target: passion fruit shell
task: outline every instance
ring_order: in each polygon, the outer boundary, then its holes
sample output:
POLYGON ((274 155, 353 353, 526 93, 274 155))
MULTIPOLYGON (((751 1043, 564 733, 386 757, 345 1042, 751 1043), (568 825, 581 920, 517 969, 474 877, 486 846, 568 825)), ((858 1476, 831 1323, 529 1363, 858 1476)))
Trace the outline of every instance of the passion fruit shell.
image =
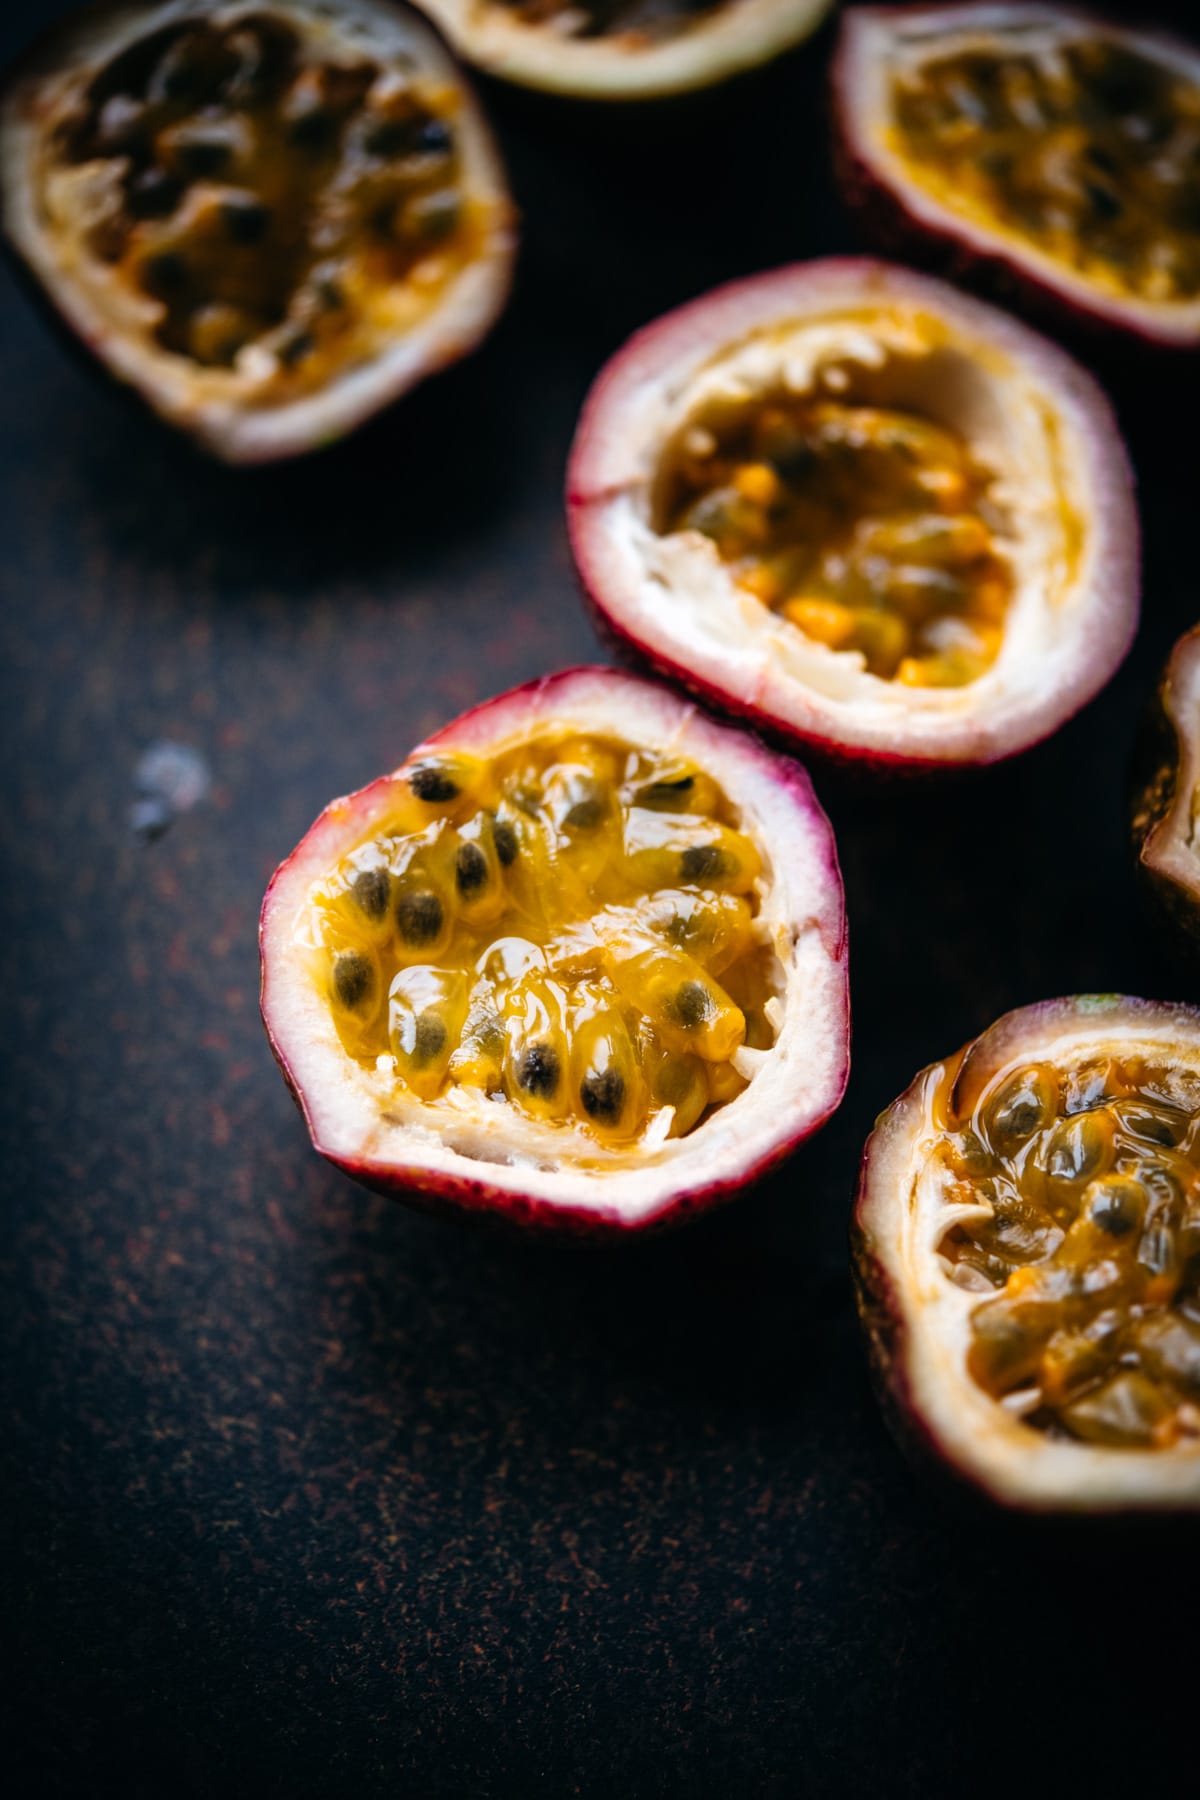
MULTIPOLYGON (((697 1213, 759 1176, 819 1127, 839 1103, 847 1079, 849 1021, 843 895, 832 833, 803 770, 660 687, 605 668, 583 668, 546 677, 473 709, 414 750, 400 770, 327 807, 269 884, 261 917, 262 1012, 272 1047, 320 1154, 369 1187, 421 1204, 583 1234, 627 1234, 697 1213), (581 770, 579 748, 540 801, 521 783, 498 809, 461 828, 464 840, 452 861, 451 910, 502 935, 517 929, 488 901, 488 879, 513 894, 534 812, 542 806, 572 858, 587 857, 589 834, 616 829, 620 861, 650 909, 669 899, 681 918, 709 894, 713 910, 753 920, 754 938, 769 961, 773 1042, 735 1055, 729 1094, 680 1135, 667 1135, 670 1110, 634 1139, 605 1132, 632 1087, 653 1081, 648 1038, 640 1070, 613 1063, 584 1075, 577 1118, 555 1103, 560 1068, 579 1073, 598 1028, 594 1008, 564 1049, 554 1049, 563 1016, 578 1017, 569 972, 537 988, 536 1005, 550 1036, 521 1052, 520 1093, 496 1080, 437 1092, 451 1047, 439 1019, 417 1017, 411 1050, 435 1032, 433 1082, 401 1089, 388 1057, 377 1067, 349 1057, 307 947, 313 892, 348 855, 360 856, 353 886, 365 923, 362 950, 337 956, 332 980, 345 1010, 365 1002, 374 973, 373 921, 384 930, 391 886, 371 843, 402 808, 424 808, 434 822, 461 798, 464 767, 510 766, 566 734, 577 746, 591 734, 614 742, 581 770), (683 848, 673 874, 661 846, 694 784, 711 798, 720 790, 735 827, 683 848), (613 825, 611 770, 635 752, 670 766, 622 827, 613 825), (746 880, 737 880, 720 846, 737 840, 745 848, 746 880), (689 893, 657 894, 663 880, 689 893)), ((404 1030, 412 994, 430 995, 467 1047, 466 992, 436 967, 446 934, 443 906, 407 882, 396 915, 410 949, 392 986, 394 1015, 404 1030)), ((581 918, 576 878, 562 857, 533 878, 533 904, 565 907, 585 962, 612 929, 613 912, 581 918)), ((666 1052, 722 1034, 729 1007, 706 1013, 706 977, 698 967, 684 982, 665 1030, 666 1052)), ((652 949, 617 970, 622 994, 655 981, 667 959, 652 949)), ((498 949, 515 967, 528 967, 537 950, 505 934, 498 949)), ((725 1041, 701 1046, 700 1056, 726 1057, 741 1029, 725 1041)), ((686 937, 669 929, 658 948, 674 950, 686 937)))
POLYGON ((647 100, 704 88, 771 60, 810 36, 831 6, 826 0, 692 0, 597 0, 580 6, 567 0, 550 8, 536 0, 425 0, 425 6, 463 57, 491 75, 522 86, 575 97, 608 100, 647 100))
POLYGON ((1174 350, 1200 344, 1200 210, 1188 160, 1200 85, 1200 49, 1168 34, 1062 6, 979 1, 970 4, 848 8, 843 17, 833 71, 833 104, 839 171, 848 200, 878 244, 1023 302, 1061 324, 1097 328, 1174 350), (1187 98, 1186 112, 1171 125, 1169 92, 1174 83, 1187 98))
POLYGON ((611 360, 592 387, 578 427, 567 475, 568 524, 579 574, 602 629, 688 689, 778 738, 842 758, 907 769, 999 761, 1047 737, 1100 690, 1125 655, 1138 618, 1138 525, 1129 464, 1109 405, 1095 382, 1060 350, 1008 316, 933 279, 873 260, 841 259, 795 265, 721 288, 643 328, 611 360), (992 647, 954 686, 926 682, 927 661, 882 647, 892 663, 873 661, 881 633, 915 644, 924 592, 941 586, 966 607, 999 596, 998 625, 934 617, 944 644, 965 624, 992 647), (844 481, 878 484, 881 467, 905 472, 928 484, 923 518, 897 512, 885 494, 874 517, 850 486, 850 531, 844 481), (758 580, 797 553, 809 565, 780 611, 762 602, 758 580), (705 456, 720 469, 713 491, 680 515, 671 494, 705 456), (780 449, 762 443, 767 406, 784 421, 780 449), (742 534, 732 563, 721 542, 730 516, 742 534), (903 547, 913 530, 930 540, 920 552, 903 547), (765 539, 761 562, 742 553, 765 539), (715 526, 700 510, 718 502, 715 526), (843 534, 822 545, 827 524, 843 534))
POLYGON ((1195 843, 1198 796, 1200 792, 1200 625, 1185 633, 1174 646, 1148 714, 1136 749, 1132 830, 1139 868, 1153 896, 1184 935, 1193 952, 1200 946, 1200 862, 1195 843))
POLYGON ((486 123, 441 37, 417 11, 380 0, 266 0, 169 0, 149 7, 115 0, 75 14, 45 36, 8 76, 0 102, 1 213, 5 242, 23 276, 80 344, 165 420, 226 461, 251 464, 295 456, 340 438, 435 371, 468 353, 488 332, 507 298, 515 245, 514 212, 486 123))
POLYGON ((864 1152, 851 1230, 860 1315, 873 1369, 890 1419, 904 1445, 995 1502, 1022 1512, 1097 1513, 1188 1510, 1200 1505, 1200 1326, 1195 1317, 1200 1267, 1200 1212, 1195 1193, 1195 1133, 1200 1105, 1200 1014, 1194 1009, 1114 996, 1083 996, 1041 1003, 1007 1014, 955 1057, 927 1068, 880 1118, 864 1152), (1155 1384, 1165 1380, 1175 1400, 1169 1404, 1155 1384))

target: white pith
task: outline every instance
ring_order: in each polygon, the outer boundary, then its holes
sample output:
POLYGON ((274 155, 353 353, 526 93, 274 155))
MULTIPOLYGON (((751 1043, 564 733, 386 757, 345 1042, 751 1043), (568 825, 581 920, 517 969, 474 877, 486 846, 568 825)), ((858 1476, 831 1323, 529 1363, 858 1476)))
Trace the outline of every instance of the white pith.
POLYGON ((1176 730, 1179 751, 1171 806, 1147 835, 1141 851, 1142 863, 1193 894, 1200 886, 1200 843, 1198 839, 1197 797, 1200 786, 1200 629, 1194 629, 1182 639, 1171 656, 1164 700, 1165 711, 1176 730))
MULTIPOLYGON (((586 39, 572 36, 564 24, 550 20, 539 25, 526 24, 501 5, 485 0, 423 0, 424 9, 438 22, 462 56, 501 79, 544 90, 600 99, 648 98, 700 88, 766 62, 812 33, 833 0, 728 0, 717 12, 660 41, 639 40, 633 32, 586 39)), ((571 17, 566 4, 561 19, 571 17)))
POLYGON ((576 544, 585 581, 619 630, 762 718, 836 747, 928 761, 991 761, 1043 736, 1103 685, 1128 644, 1136 607, 1137 532, 1130 477, 1106 404, 1089 377, 1063 354, 1003 314, 906 270, 862 260, 801 265, 734 285, 649 327, 613 360, 586 409, 569 480, 576 544), (1015 586, 1000 653, 981 678, 958 688, 913 688, 868 674, 858 651, 834 651, 813 642, 738 586, 710 542, 695 532, 658 533, 651 502, 664 447, 715 396, 766 392, 781 385, 796 395, 876 398, 904 405, 958 431, 993 478, 990 494, 1007 514, 1010 530, 997 546, 1014 568, 1015 586), (1078 551, 1069 548, 1068 519, 1083 533, 1078 551))
POLYGON ((847 1022, 842 899, 829 827, 801 773, 657 687, 603 670, 552 678, 476 710, 413 754, 459 750, 496 755, 537 733, 579 728, 692 758, 716 778, 767 860, 757 919, 761 936, 774 947, 777 967, 776 1041, 770 1050, 739 1065, 751 1078, 749 1087, 684 1137, 608 1150, 579 1126, 540 1124, 502 1099, 459 1087, 431 1106, 408 1094, 389 1072, 365 1070, 346 1055, 304 948, 313 885, 371 831, 372 818, 387 816, 389 780, 329 808, 274 879, 263 910, 264 1015, 274 1043, 301 1097, 317 1147, 337 1160, 392 1172, 415 1188, 440 1185, 447 1176, 626 1226, 646 1222, 689 1191, 738 1182, 762 1158, 805 1135, 835 1107, 846 1078, 847 1022))
POLYGON ((162 417, 198 437, 211 451, 235 463, 268 461, 334 441, 428 374, 470 350, 488 330, 506 299, 516 236, 503 173, 482 117, 441 41, 417 14, 373 0, 265 0, 213 5, 201 0, 171 0, 150 10, 127 4, 87 15, 53 42, 49 61, 31 66, 5 95, 0 112, 0 152, 4 165, 4 224, 11 243, 72 329, 118 379, 134 388, 162 417), (87 79, 133 43, 174 22, 197 16, 221 25, 262 13, 285 17, 318 54, 413 63, 423 74, 459 86, 463 98, 456 116, 461 191, 482 212, 482 241, 476 252, 420 310, 407 292, 397 294, 393 326, 381 317, 370 356, 337 369, 314 391, 281 400, 275 391, 275 360, 249 345, 233 369, 206 367, 160 346, 152 335, 162 312, 158 302, 132 291, 117 272, 88 251, 82 240, 91 191, 108 189, 123 165, 115 159, 55 175, 47 151, 53 129, 87 79))
MULTIPOLYGON (((952 1179, 932 1154, 945 1133, 934 1114, 946 1077, 939 1064, 926 1071, 881 1120, 871 1141, 857 1220, 868 1252, 886 1275, 902 1329, 896 1351, 905 1408, 924 1426, 947 1461, 1004 1503, 1031 1509, 1090 1512, 1139 1508, 1164 1510, 1200 1504, 1200 1442, 1193 1440, 1168 1449, 1128 1450, 1055 1440, 1022 1421, 1017 1410, 993 1399, 970 1376, 966 1363, 973 1314, 982 1296, 957 1284, 939 1246, 957 1216, 947 1194, 952 1179)), ((1200 1075, 1200 1022, 1193 1013, 1164 1007, 1141 1007, 1139 1015, 1122 1020, 1119 1001, 1099 1004, 1100 1023, 1086 1003, 1060 1002, 1044 1029, 1030 1028, 1012 1054, 997 1058, 989 1087, 1000 1085, 1007 1073, 1033 1061, 1048 1061, 1064 1072, 1102 1053, 1143 1057, 1200 1075)))
POLYGON ((1200 335, 1200 299, 1152 301, 1123 293, 1116 284, 1105 284, 1063 263, 1014 230, 930 190, 918 166, 902 155, 896 142, 890 90, 895 79, 937 55, 1002 46, 1037 55, 1079 38, 1101 36, 1186 74, 1200 85, 1200 50, 1168 35, 1123 26, 1068 8, 1032 5, 979 4, 918 9, 849 8, 844 18, 838 68, 843 127, 855 155, 917 221, 1010 262, 1085 310, 1093 309, 1100 294, 1106 312, 1150 337, 1169 344, 1193 344, 1200 335))

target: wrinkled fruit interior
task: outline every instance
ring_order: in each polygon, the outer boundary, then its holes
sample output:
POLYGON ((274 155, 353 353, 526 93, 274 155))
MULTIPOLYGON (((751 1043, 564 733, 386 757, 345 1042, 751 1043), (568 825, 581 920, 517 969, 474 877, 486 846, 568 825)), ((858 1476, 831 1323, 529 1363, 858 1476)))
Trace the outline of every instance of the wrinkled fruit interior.
POLYGON ((970 1122, 945 1137, 941 1147, 952 1203, 976 1206, 979 1215, 954 1223, 940 1247, 959 1284, 996 1292, 973 1312, 968 1367, 975 1381, 1049 1435, 1120 1447, 1164 1447, 1200 1439, 1200 1076, 1130 1056, 1097 1058, 1064 1073, 1048 1063, 1029 1063, 992 1085, 970 1122))
POLYGON ((530 27, 547 26, 565 37, 580 39, 621 37, 652 44, 678 36, 724 8, 731 0, 497 0, 497 4, 530 27))
POLYGON ((483 760, 458 757, 413 763, 395 783, 395 804, 368 837, 313 890, 308 920, 315 966, 346 1053, 432 1104, 468 1087, 544 1122, 572 1121, 605 1143, 684 1133, 746 1086, 747 1059, 774 1041, 774 958, 756 924, 764 862, 717 784, 697 765, 607 739, 559 732, 483 760))
POLYGON ((401 329, 424 314, 451 271, 468 259, 473 239, 472 220, 461 189, 456 120, 459 92, 407 65, 330 57, 302 39, 291 23, 264 11, 221 26, 194 20, 163 28, 129 46, 82 85, 50 141, 39 196, 52 226, 80 234, 82 251, 150 305, 150 332, 160 347, 209 368, 237 367, 289 390, 316 383, 331 367, 368 351, 373 331, 401 329))
POLYGON ((958 434, 914 412, 832 398, 801 398, 782 391, 694 416, 667 452, 659 479, 659 530, 699 532, 711 542, 739 585, 814 641, 834 651, 857 652, 870 674, 914 686, 944 687, 968 684, 988 669, 999 651, 1012 585, 1011 569, 997 542, 1005 524, 989 495, 990 478, 958 434))
POLYGON ((1028 238, 1050 256, 1123 293, 1158 302, 1200 297, 1200 84, 1166 62, 1153 61, 1100 36, 1069 41, 1037 54, 980 47, 932 58, 916 71, 897 77, 892 94, 899 150, 943 201, 1028 238))

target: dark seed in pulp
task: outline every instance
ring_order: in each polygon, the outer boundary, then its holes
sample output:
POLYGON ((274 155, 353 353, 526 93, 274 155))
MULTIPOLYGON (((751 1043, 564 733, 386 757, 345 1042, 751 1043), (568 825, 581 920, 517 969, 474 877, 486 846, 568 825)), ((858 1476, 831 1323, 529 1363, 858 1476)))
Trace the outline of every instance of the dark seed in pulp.
POLYGON ((489 870, 486 856, 477 844, 468 842, 461 845, 457 852, 455 864, 455 876, 458 892, 465 897, 476 896, 487 884, 489 870))
POLYGON ((397 906, 397 925, 401 936, 408 944, 421 945, 435 941, 442 929, 444 915, 442 904, 438 896, 430 890, 419 890, 402 894, 397 906))
POLYGON ((547 1099, 555 1095, 559 1082, 559 1059, 553 1047, 546 1044, 535 1044, 525 1051, 518 1066, 517 1079, 519 1086, 528 1093, 536 1097, 547 1099))
POLYGON ((336 994, 341 1004, 349 1010, 356 1010, 369 998, 373 985, 373 974, 371 965, 367 958, 355 951, 340 952, 335 959, 333 975, 336 994))
POLYGON ((606 1122, 613 1122, 619 1117, 624 1102, 625 1084, 621 1075, 614 1068, 601 1071, 592 1071, 582 1081, 580 1090, 583 1107, 588 1116, 606 1122))

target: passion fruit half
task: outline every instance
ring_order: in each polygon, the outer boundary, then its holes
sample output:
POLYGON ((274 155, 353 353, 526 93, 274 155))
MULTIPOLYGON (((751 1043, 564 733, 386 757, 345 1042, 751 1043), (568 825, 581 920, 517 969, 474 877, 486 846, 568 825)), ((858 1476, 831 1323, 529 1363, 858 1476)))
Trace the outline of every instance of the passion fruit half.
POLYGON ((1200 942, 1200 845, 1196 836, 1200 827, 1200 625, 1182 636, 1174 647, 1146 719, 1136 753, 1132 828, 1141 872, 1171 920, 1181 928, 1194 951, 1200 942))
POLYGON ((364 1184, 407 1198, 582 1232, 630 1232, 699 1210, 755 1178, 817 1128, 840 1102, 848 1071, 847 971, 842 889, 831 830, 802 770, 663 689, 605 669, 579 669, 543 679, 476 708, 418 747, 398 770, 328 807, 272 880, 262 910, 263 1016, 273 1048, 320 1152, 364 1184))
POLYGON ((888 264, 850 259, 797 265, 721 288, 643 329, 606 366, 586 403, 569 463, 567 504, 576 564, 602 625, 664 672, 770 732, 841 757, 911 767, 997 761, 1047 736, 1097 692, 1121 661, 1137 623, 1138 529, 1130 471, 1109 405, 1092 379, 1062 352, 1009 317, 934 280, 888 264))
POLYGON ((851 7, 844 17, 834 76, 834 97, 843 169, 851 198, 887 242, 924 246, 965 273, 1020 287, 1031 301, 1171 347, 1196 346, 1200 335, 1200 49, 1172 37, 1053 5, 1008 5, 851 7))
POLYGON ((880 1119, 865 1149, 853 1231, 860 1310, 877 1376, 902 1432, 956 1474, 1008 1507, 1036 1511, 1184 1510, 1200 1506, 1200 1012, 1113 995, 1049 1001, 1007 1014, 958 1055, 925 1070, 880 1119))
POLYGON ((566 95, 612 100, 649 99, 702 88, 767 62, 809 36, 828 10, 832 0, 580 0, 424 0, 424 8, 438 21, 460 54, 490 74, 520 85, 566 95))
POLYGON ((42 41, 10 79, 0 104, 3 227, 19 264, 82 344, 164 418, 228 461, 258 462, 294 455, 340 437, 430 373, 470 350, 491 326, 507 295, 514 244, 513 213, 487 128, 441 38, 415 11, 376 0, 270 0, 258 5, 172 0, 154 7, 113 3, 78 14, 42 41))

